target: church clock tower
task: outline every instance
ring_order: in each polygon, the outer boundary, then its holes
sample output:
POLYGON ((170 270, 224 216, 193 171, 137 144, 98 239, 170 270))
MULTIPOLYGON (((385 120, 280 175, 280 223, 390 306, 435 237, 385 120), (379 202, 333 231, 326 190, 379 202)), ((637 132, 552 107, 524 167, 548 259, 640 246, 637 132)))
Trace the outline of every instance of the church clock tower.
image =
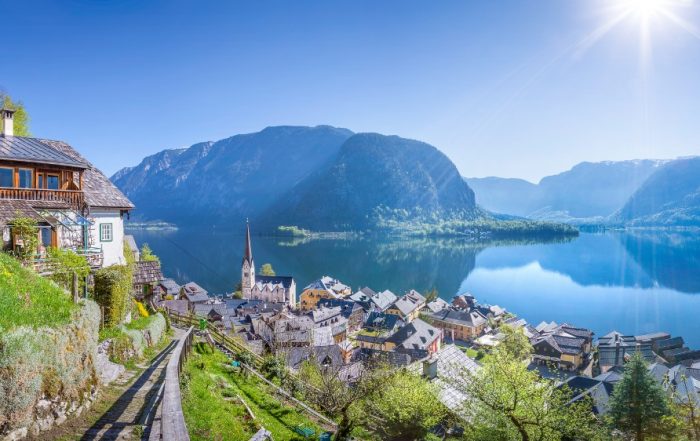
POLYGON ((246 239, 241 271, 242 276, 241 283, 242 294, 243 298, 250 299, 252 288, 255 283, 255 267, 252 252, 252 248, 249 224, 246 222, 246 239))

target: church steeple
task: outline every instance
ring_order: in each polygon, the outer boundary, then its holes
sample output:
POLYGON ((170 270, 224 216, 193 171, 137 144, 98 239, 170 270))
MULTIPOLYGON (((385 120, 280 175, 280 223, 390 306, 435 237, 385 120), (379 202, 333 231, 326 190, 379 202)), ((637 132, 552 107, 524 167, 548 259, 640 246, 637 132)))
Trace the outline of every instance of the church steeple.
POLYGON ((241 282, 241 288, 243 297, 249 299, 251 298, 252 288, 255 283, 255 267, 252 252, 252 246, 249 223, 246 220, 246 235, 243 259, 242 260, 241 273, 242 277, 241 282))
POLYGON ((252 266, 253 263, 252 248, 249 224, 247 220, 246 225, 246 235, 245 246, 244 251, 243 262, 247 261, 252 266))

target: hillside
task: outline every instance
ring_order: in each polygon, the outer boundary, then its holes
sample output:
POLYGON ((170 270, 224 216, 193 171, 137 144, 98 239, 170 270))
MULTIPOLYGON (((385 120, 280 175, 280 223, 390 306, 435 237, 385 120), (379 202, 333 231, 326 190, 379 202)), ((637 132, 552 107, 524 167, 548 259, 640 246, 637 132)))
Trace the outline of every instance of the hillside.
POLYGON ((353 134, 349 130, 327 126, 307 127, 280 126, 267 128, 257 133, 238 135, 215 142, 198 143, 186 149, 167 150, 145 158, 139 165, 121 170, 112 177, 113 182, 138 206, 131 218, 141 221, 162 220, 178 224, 197 225, 206 224, 227 225, 258 214, 292 186, 337 154, 343 142, 353 134))
POLYGON ((441 217, 454 214, 473 216, 475 208, 474 193, 462 179, 453 163, 436 148, 423 142, 372 133, 354 135, 344 143, 335 159, 296 185, 275 204, 261 216, 260 222, 282 222, 311 229, 339 230, 360 228, 372 226, 377 223, 377 216, 392 216, 398 213, 413 216, 434 216, 441 217))
POLYGON ((612 217, 613 220, 635 226, 648 226, 652 225, 669 226, 700 226, 700 157, 680 159, 667 163, 652 175, 644 183, 629 199, 625 205, 612 217))
POLYGON ((544 178, 536 185, 526 181, 500 178, 466 179, 475 190, 478 204, 487 210, 539 219, 573 221, 591 218, 602 218, 610 215, 624 205, 628 199, 641 185, 664 162, 653 160, 634 160, 630 161, 608 161, 596 163, 584 162, 565 172, 544 178))

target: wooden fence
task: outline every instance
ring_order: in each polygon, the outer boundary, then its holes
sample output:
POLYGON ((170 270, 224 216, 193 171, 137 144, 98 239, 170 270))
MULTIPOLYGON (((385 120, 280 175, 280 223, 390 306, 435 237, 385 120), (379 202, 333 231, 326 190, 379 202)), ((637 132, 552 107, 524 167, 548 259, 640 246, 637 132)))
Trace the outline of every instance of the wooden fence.
POLYGON ((161 427, 160 434, 162 440, 173 441, 189 441, 189 436, 184 417, 181 400, 180 381, 180 373, 192 347, 192 343, 194 334, 194 329, 191 325, 178 343, 168 362, 163 390, 163 395, 161 403, 161 427))

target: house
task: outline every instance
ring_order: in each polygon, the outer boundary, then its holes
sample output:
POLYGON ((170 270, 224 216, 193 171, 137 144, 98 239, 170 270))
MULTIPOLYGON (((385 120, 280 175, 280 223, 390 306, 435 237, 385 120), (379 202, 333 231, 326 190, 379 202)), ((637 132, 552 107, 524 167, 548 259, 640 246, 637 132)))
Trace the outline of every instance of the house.
POLYGON ((363 287, 355 293, 349 296, 347 299, 359 304, 365 311, 369 311, 374 307, 370 299, 378 294, 373 290, 368 287, 363 287))
POLYGON ((156 286, 163 278, 159 261, 140 261, 135 262, 133 274, 133 290, 132 292, 135 297, 140 298, 145 298, 153 295, 156 286))
POLYGON ((246 223, 246 235, 244 253, 241 268, 241 289, 243 298, 261 300, 272 303, 281 303, 287 305, 291 308, 296 308, 296 283, 293 277, 289 276, 274 276, 256 275, 252 250, 252 246, 249 223, 246 223))
POLYGON ((417 359, 427 357, 439 351, 442 339, 442 332, 439 328, 434 327, 420 319, 416 319, 399 329, 392 335, 386 339, 382 349, 386 351, 394 351, 410 355, 412 359, 417 359))
POLYGON ((291 348, 286 355, 287 366, 295 371, 300 369, 305 361, 315 362, 324 367, 331 367, 338 368, 345 364, 341 348, 336 344, 326 346, 304 347, 295 348, 291 348))
POLYGON ((448 308, 449 307, 449 303, 448 303, 444 300, 440 298, 437 298, 437 299, 431 302, 427 303, 426 307, 429 311, 430 312, 435 313, 443 310, 448 308))
POLYGON ((14 136, 13 127, 14 110, 2 109, 0 113, 3 123, 3 130, 0 136, 0 225, 3 249, 24 247, 20 239, 12 234, 12 220, 19 215, 37 220, 39 245, 36 251, 40 258, 36 265, 40 271, 49 267, 40 259, 46 257, 46 248, 53 247, 71 250, 86 257, 91 267, 96 268, 125 263, 123 252, 123 219, 134 206, 109 180, 106 176, 65 142, 26 137, 14 136))
POLYGON ((476 300, 474 296, 468 293, 464 293, 466 294, 462 294, 454 296, 452 302, 452 306, 457 309, 464 310, 469 310, 473 308, 476 304, 476 300))
POLYGON ((398 315, 405 322, 410 322, 419 316, 421 311, 425 306, 426 302, 425 298, 415 290, 411 290, 403 296, 399 298, 390 306, 386 309, 386 313, 398 315))
POLYGON ((162 278, 158 283, 156 287, 159 294, 161 298, 168 300, 169 299, 175 299, 178 297, 181 290, 181 286, 172 279, 168 278, 162 278))
POLYGON ((342 309, 338 306, 329 308, 323 307, 317 308, 311 311, 307 315, 313 320, 315 328, 330 327, 333 338, 336 344, 345 340, 347 336, 347 319, 342 314, 342 309))
POLYGON ((300 307, 302 311, 309 311, 315 308, 319 300, 324 299, 341 299, 351 294, 350 288, 342 283, 338 280, 328 276, 324 276, 319 279, 312 282, 304 288, 300 296, 300 307))
POLYGON ((443 330, 445 335, 452 341, 457 340, 469 341, 479 337, 484 331, 488 323, 485 317, 475 310, 460 310, 452 308, 447 308, 434 313, 432 312, 423 314, 424 319, 434 326, 443 330))
POLYGON ((383 350, 384 341, 393 334, 405 324, 398 315, 392 314, 388 314, 374 311, 370 313, 365 323, 363 328, 355 337, 360 347, 364 349, 383 350))
POLYGON ((386 290, 376 294, 370 298, 370 306, 373 310, 377 311, 382 312, 386 311, 398 298, 394 293, 388 290, 386 290))
MULTIPOLYGON (((320 331, 321 338, 315 338, 314 331, 315 325, 312 319, 308 316, 304 315, 300 316, 294 315, 288 312, 282 312, 278 313, 264 313, 251 319, 253 332, 262 338, 262 339, 274 353, 279 350, 285 350, 294 347, 316 346, 316 343, 326 343, 325 345, 333 345, 333 340, 329 328, 321 328, 328 331, 320 331)), ((317 344, 322 346, 325 344, 317 344)))
POLYGON ((434 385, 438 393, 438 397, 445 406, 458 415, 462 416, 465 408, 464 404, 468 397, 464 391, 466 383, 472 375, 476 375, 481 367, 475 360, 467 356, 463 351, 453 344, 447 344, 431 356, 413 363, 407 369, 422 376, 434 385))
POLYGON ((159 307, 163 308, 168 311, 176 313, 180 315, 188 315, 191 311, 191 306, 190 302, 184 299, 178 299, 176 300, 164 300, 158 303, 159 307))
POLYGON ((364 310, 360 304, 351 300, 337 299, 321 299, 317 304, 317 308, 330 308, 339 307, 342 315, 347 321, 347 332, 352 333, 359 331, 363 324, 365 316, 364 310))
POLYGON ((537 334, 530 338, 531 343, 533 347, 532 362, 536 364, 553 366, 559 369, 574 371, 581 369, 587 366, 591 359, 593 332, 587 329, 575 327, 567 324, 559 325, 553 322, 542 326, 538 325, 535 330, 540 329, 537 334))
POLYGON ((623 335, 617 331, 613 331, 602 337, 598 338, 598 361, 601 372, 604 373, 616 366, 622 366, 635 352, 639 352, 647 362, 653 362, 657 358, 652 349, 652 342, 647 340, 638 341, 635 336, 623 335))
POLYGON ((559 385, 559 387, 568 387, 572 393, 572 397, 569 403, 574 403, 583 400, 589 400, 592 406, 593 413, 600 416, 604 415, 608 412, 610 404, 609 404, 614 388, 614 383, 582 376, 573 376, 566 381, 559 385))
POLYGON ((196 283, 194 282, 189 282, 181 287, 181 297, 184 297, 192 305, 200 303, 205 303, 211 301, 207 291, 196 283))

